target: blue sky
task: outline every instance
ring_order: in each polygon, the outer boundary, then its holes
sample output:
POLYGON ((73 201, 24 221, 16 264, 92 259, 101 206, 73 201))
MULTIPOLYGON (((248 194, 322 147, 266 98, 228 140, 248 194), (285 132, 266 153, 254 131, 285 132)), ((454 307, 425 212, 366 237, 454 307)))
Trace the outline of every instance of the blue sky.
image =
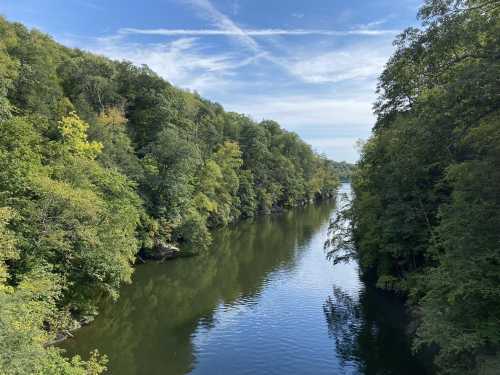
POLYGON ((335 160, 355 161, 359 156, 355 146, 357 139, 367 139, 374 122, 372 107, 375 97, 376 80, 393 49, 393 38, 406 27, 416 25, 416 13, 423 0, 133 0, 0 0, 0 13, 12 21, 18 21, 46 32, 63 44, 88 50, 116 59, 126 59, 138 64, 146 64, 159 74, 179 87, 197 91, 206 98, 221 103, 226 109, 247 114, 256 120, 274 119, 287 129, 295 131, 318 151, 335 160))

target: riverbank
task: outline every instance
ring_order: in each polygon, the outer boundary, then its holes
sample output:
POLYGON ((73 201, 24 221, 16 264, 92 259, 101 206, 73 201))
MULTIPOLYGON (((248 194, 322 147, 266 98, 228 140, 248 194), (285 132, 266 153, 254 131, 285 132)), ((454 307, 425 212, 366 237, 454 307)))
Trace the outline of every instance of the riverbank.
MULTIPOLYGON (((190 246, 182 246, 182 244, 176 243, 166 243, 160 240, 155 240, 156 245, 150 250, 141 249, 137 255, 135 264, 142 264, 151 261, 156 261, 163 262, 179 258, 185 258, 199 255, 200 251, 190 246)), ((235 226, 242 222, 254 220, 259 217, 280 214, 292 210, 310 205, 324 204, 333 201, 335 202, 340 187, 335 190, 335 193, 330 193, 307 200, 301 201, 291 206, 286 207, 276 206, 267 211, 257 211, 254 216, 248 217, 240 217, 233 221, 225 225, 227 227, 235 226)), ((220 226, 209 229, 212 232, 222 229, 224 226, 220 226)), ((348 184, 347 182, 343 184, 348 184)))

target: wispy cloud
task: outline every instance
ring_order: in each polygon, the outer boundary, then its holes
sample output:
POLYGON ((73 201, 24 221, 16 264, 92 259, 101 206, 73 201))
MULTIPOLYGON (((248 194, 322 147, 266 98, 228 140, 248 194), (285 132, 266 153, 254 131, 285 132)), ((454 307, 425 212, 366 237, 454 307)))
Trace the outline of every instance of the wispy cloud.
POLYGON ((223 33, 219 35, 227 35, 235 39, 245 48, 254 53, 254 59, 263 59, 268 61, 287 70, 288 69, 285 65, 284 67, 281 59, 276 58, 264 48, 254 39, 254 35, 249 34, 246 30, 240 27, 226 15, 221 12, 208 0, 186 0, 186 2, 194 6, 199 15, 210 21, 217 29, 211 31, 223 33))
POLYGON ((334 83, 349 80, 375 80, 382 71, 385 64, 391 53, 390 43, 386 43, 382 45, 367 44, 357 44, 348 46, 348 47, 314 55, 304 56, 297 56, 288 66, 290 72, 308 83, 334 83))
POLYGON ((305 138, 305 141, 312 146, 314 150, 318 152, 326 155, 334 160, 340 161, 343 160, 353 162, 353 149, 357 149, 356 148, 359 138, 353 137, 339 137, 334 135, 330 138, 324 138, 320 139, 316 138, 305 138))
POLYGON ((76 4, 95 10, 103 11, 103 7, 97 4, 92 1, 86 0, 73 0, 76 4))
POLYGON ((248 48, 258 53, 262 53, 263 51, 255 40, 227 16, 219 11, 209 0, 187 0, 188 3, 195 7, 199 14, 210 21, 217 29, 216 31, 226 32, 227 34, 235 37, 241 43, 248 48))
POLYGON ((160 35, 158 36, 233 36, 243 38, 245 43, 251 45, 252 49, 257 48, 255 44, 255 40, 249 41, 247 37, 283 36, 303 36, 307 35, 326 36, 370 36, 395 35, 400 31, 387 29, 367 29, 363 28, 343 31, 335 30, 307 29, 226 29, 147 29, 123 28, 118 31, 121 34, 160 35))
POLYGON ((322 95, 282 95, 262 96, 251 98, 237 98, 237 102, 226 101, 226 107, 230 110, 250 114, 255 120, 274 119, 291 129, 298 131, 310 129, 321 129, 330 128, 347 132, 361 128, 368 129, 373 125, 374 117, 371 108, 374 99, 374 95, 347 98, 329 97, 322 95))
POLYGON ((376 27, 378 27, 386 23, 387 23, 387 18, 383 18, 383 19, 372 21, 368 23, 355 26, 357 27, 355 28, 362 29, 372 29, 376 27))
POLYGON ((243 57, 235 53, 207 54, 202 44, 195 38, 181 38, 169 43, 155 44, 143 44, 129 43, 116 37, 98 39, 96 44, 89 47, 91 51, 119 60, 126 60, 138 65, 146 64, 154 71, 171 82, 181 87, 203 92, 214 87, 222 88, 227 82, 227 78, 234 70, 253 63, 260 56, 243 57))
POLYGON ((232 4, 232 13, 233 15, 237 15, 238 14, 240 9, 240 5, 239 0, 234 0, 232 4))
POLYGON ((151 29, 123 28, 119 30, 118 35, 126 36, 132 34, 186 37, 215 36, 227 36, 235 39, 243 46, 254 54, 253 60, 264 59, 279 67, 289 74, 296 76, 309 83, 317 83, 336 82, 353 78, 358 79, 376 75, 381 69, 381 60, 376 56, 366 59, 348 52, 333 53, 320 55, 313 59, 300 59, 296 62, 288 56, 275 56, 257 42, 256 37, 299 36, 313 35, 318 36, 379 36, 396 34, 397 30, 373 29, 369 28, 379 23, 356 29, 343 31, 333 30, 309 29, 245 29, 240 27, 229 17, 221 12, 208 0, 186 0, 187 3, 194 7, 198 15, 206 19, 217 28, 213 29, 151 29))

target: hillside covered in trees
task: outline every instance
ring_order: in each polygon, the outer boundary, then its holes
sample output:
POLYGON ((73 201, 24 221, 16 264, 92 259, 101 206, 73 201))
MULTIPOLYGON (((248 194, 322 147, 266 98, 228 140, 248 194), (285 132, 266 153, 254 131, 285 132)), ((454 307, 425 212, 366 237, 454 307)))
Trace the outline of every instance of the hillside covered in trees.
POLYGON ((59 45, 46 35, 0 18, 0 374, 99 374, 106 362, 95 353, 88 362, 64 359, 57 349, 45 346, 59 332, 71 328, 72 317, 87 317, 96 314, 96 301, 106 296, 118 297, 120 284, 130 281, 133 263, 138 252, 149 256, 166 244, 175 244, 190 251, 203 251, 210 243, 210 229, 238 220, 334 196, 338 182, 332 162, 316 154, 295 134, 284 130, 274 121, 255 122, 243 115, 225 112, 221 106, 203 99, 198 95, 175 88, 145 66, 139 67, 59 45))
POLYGON ((396 51, 388 63, 379 81, 379 99, 375 106, 378 117, 372 136, 365 145, 353 179, 354 196, 352 204, 332 227, 330 255, 336 262, 352 257, 358 258, 365 277, 374 279, 379 287, 408 295, 418 326, 415 336, 415 348, 427 347, 437 352, 437 363, 442 374, 500 374, 500 0, 427 0, 418 14, 423 24, 421 29, 409 28, 396 39, 396 51), (348 219, 350 226, 346 227, 340 219, 348 219))

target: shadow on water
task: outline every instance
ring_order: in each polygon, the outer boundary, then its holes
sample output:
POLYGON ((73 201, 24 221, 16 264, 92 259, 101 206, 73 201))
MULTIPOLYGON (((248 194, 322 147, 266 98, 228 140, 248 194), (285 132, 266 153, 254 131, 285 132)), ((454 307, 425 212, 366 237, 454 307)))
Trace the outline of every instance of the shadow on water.
POLYGON ((108 301, 101 306, 101 313, 93 323, 79 330, 74 338, 60 344, 70 355, 75 354, 85 355, 94 348, 108 355, 110 372, 114 374, 182 374, 190 372, 196 365, 197 359, 192 340, 200 326, 209 329, 214 325, 213 314, 219 305, 237 304, 239 300, 245 300, 245 304, 251 304, 265 286, 269 275, 278 270, 293 269, 298 259, 297 252, 304 248, 319 228, 327 222, 334 208, 334 201, 312 206, 239 223, 229 228, 220 229, 214 233, 213 246, 208 253, 197 257, 181 259, 161 264, 146 264, 137 268, 133 278, 133 283, 122 288, 119 300, 115 303, 108 301))
POLYGON ((333 291, 326 301, 323 307, 330 337, 334 342, 337 355, 345 366, 352 366, 357 369, 356 373, 367 375, 421 375, 430 374, 429 369, 425 367, 422 360, 416 359, 411 351, 411 344, 409 338, 405 333, 409 321, 403 302, 398 298, 369 286, 363 286, 358 295, 353 296, 334 285, 333 291))

